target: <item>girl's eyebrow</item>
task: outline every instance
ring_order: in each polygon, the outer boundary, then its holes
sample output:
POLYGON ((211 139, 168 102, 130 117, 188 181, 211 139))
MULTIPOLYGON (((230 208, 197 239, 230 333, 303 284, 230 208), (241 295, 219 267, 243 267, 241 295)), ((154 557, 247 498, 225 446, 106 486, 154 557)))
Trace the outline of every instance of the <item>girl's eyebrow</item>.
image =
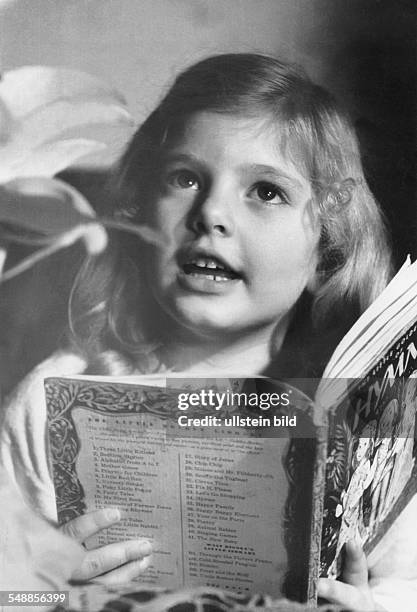
POLYGON ((162 155, 162 163, 171 163, 180 162, 191 163, 200 166, 204 164, 198 159, 198 157, 192 154, 187 154, 179 152, 172 151, 168 151, 168 152, 162 155))
POLYGON ((246 173, 246 172, 250 172, 256 174, 260 174, 272 180, 276 180, 278 181, 283 179, 293 183, 299 188, 303 189, 303 184, 297 177, 281 168, 262 164, 250 164, 241 166, 241 170, 246 173))

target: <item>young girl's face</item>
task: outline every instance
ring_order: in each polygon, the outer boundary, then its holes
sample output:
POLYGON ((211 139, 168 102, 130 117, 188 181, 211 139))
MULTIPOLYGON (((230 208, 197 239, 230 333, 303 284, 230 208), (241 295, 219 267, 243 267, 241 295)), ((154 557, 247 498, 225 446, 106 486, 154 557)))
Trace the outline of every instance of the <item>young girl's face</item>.
POLYGON ((275 326, 290 311, 313 276, 316 267, 319 230, 313 214, 311 202, 312 195, 309 182, 280 149, 279 132, 270 122, 205 112, 194 115, 169 146, 162 161, 157 190, 149 207, 151 224, 163 233, 165 246, 157 248, 149 258, 148 271, 149 285, 160 307, 178 324, 178 328, 198 335, 223 338, 227 335, 249 332, 270 334, 275 326))

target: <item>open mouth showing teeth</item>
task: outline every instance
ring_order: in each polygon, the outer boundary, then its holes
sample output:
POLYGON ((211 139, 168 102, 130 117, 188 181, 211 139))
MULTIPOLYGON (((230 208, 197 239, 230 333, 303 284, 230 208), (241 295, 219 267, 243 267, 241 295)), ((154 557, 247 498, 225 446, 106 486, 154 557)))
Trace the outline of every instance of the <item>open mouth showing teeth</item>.
POLYGON ((239 275, 231 269, 215 259, 198 257, 182 265, 182 269, 186 275, 201 276, 210 280, 219 281, 226 281, 238 279, 239 275))

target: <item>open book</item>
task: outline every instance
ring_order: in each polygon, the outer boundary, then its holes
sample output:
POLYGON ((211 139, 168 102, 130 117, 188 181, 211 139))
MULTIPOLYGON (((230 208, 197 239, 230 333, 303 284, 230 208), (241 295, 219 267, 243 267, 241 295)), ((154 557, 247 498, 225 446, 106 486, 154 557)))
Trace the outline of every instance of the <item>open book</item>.
POLYGON ((417 264, 407 261, 388 287, 355 324, 334 351, 313 401, 289 384, 267 379, 184 379, 164 376, 117 379, 106 377, 49 378, 45 380, 51 460, 60 523, 98 507, 116 506, 122 510, 122 520, 106 532, 90 538, 89 547, 117 540, 145 537, 154 543, 153 562, 142 578, 143 582, 171 588, 200 585, 229 589, 242 594, 261 591, 314 602, 318 575, 336 577, 340 569, 343 544, 352 537, 360 537, 367 552, 373 548, 417 489, 417 446, 415 440, 417 396, 417 264))

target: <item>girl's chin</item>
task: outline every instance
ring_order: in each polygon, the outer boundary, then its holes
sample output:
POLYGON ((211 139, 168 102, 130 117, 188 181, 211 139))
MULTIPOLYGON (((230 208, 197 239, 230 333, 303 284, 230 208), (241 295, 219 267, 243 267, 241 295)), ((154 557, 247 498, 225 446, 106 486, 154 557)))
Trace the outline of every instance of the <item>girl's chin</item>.
POLYGON ((206 313, 199 318, 194 312, 192 317, 188 317, 183 313, 179 313, 175 318, 177 323, 182 327, 184 335, 187 337, 193 336, 196 338, 216 339, 217 338, 224 341, 226 336, 229 337, 234 335, 230 322, 216 318, 209 318, 206 313))
POLYGON ((172 321, 176 337, 182 337, 184 341, 192 339, 217 339, 224 342, 226 338, 231 338, 242 331, 241 329, 236 329, 236 308, 228 307, 221 308, 221 307, 208 304, 202 305, 196 305, 194 302, 189 304, 182 300, 167 311, 172 321))

